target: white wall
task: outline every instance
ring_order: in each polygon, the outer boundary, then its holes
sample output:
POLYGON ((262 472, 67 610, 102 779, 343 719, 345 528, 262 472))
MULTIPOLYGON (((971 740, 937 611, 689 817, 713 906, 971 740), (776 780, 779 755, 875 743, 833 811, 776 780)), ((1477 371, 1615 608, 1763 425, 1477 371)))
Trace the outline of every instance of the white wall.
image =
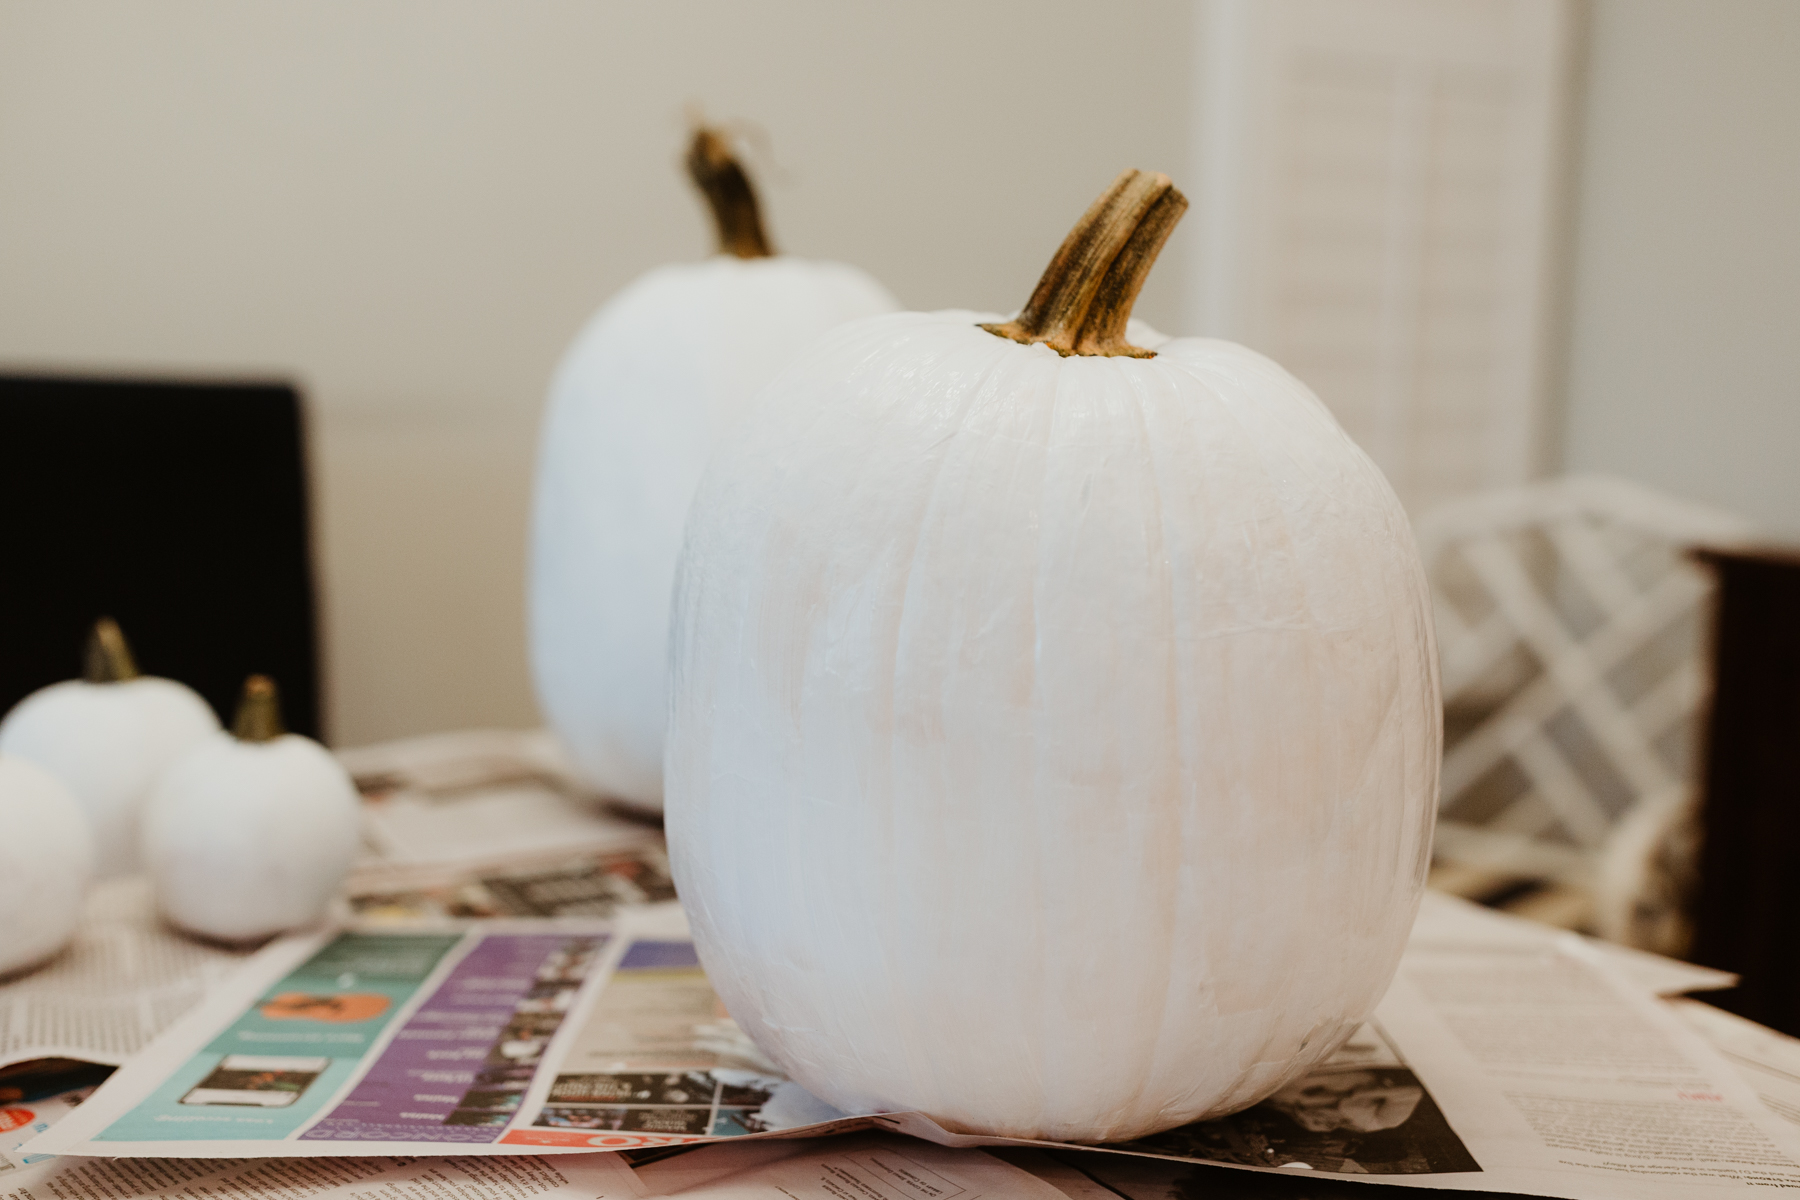
POLYGON ((1617 472, 1698 500, 1735 509, 1789 540, 1800 535, 1800 4, 1792 0, 1599 0, 1593 8, 1576 205, 1565 458, 1568 468, 1617 472))
MULTIPOLYGON (((447 727, 536 722, 524 661, 522 575, 533 441, 544 388, 559 351, 595 305, 648 266, 707 253, 711 234, 676 169, 688 104, 764 127, 778 168, 761 164, 773 234, 785 250, 859 262, 914 306, 1016 307, 1073 219, 1123 166, 1181 172, 1191 104, 1192 13, 1178 0, 1112 5, 1098 31, 1093 7, 1075 2, 849 4, 807 0, 752 5, 535 0, 530 4, 441 0, 158 0, 158 4, 0 1, 0 367, 296 374, 312 398, 330 725, 340 745, 447 727)), ((1169 323, 1180 282, 1165 270, 1140 301, 1141 316, 1169 323)))

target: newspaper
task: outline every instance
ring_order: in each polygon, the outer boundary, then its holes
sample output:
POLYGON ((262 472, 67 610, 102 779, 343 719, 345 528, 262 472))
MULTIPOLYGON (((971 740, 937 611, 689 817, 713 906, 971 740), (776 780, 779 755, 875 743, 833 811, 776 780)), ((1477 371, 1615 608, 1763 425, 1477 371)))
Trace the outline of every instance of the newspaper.
POLYGON ((164 926, 153 912, 147 880, 134 877, 102 883, 88 898, 81 923, 69 948, 43 967, 0 983, 0 1067, 38 1058, 63 1057, 113 1065, 122 1063, 195 1004, 211 986, 238 969, 248 953, 199 942, 182 936, 164 926))
POLYGON ((505 1200, 536 1196, 552 1200, 627 1200, 638 1195, 612 1155, 592 1154, 551 1159, 541 1157, 408 1159, 389 1157, 269 1159, 64 1158, 0 1178, 0 1200, 105 1200, 231 1196, 235 1200, 505 1200))
POLYGON ((365 870, 354 880, 348 904, 362 919, 405 922, 502 917, 527 918, 606 918, 632 906, 673 902, 676 898, 666 853, 659 839, 621 850, 556 855, 504 866, 448 867, 434 872, 365 870))
POLYGON ((1669 1001, 1677 1016, 1702 1036, 1736 1068, 1769 1110, 1789 1122, 1800 1126, 1800 1040, 1701 1002, 1680 998, 1669 1001))
POLYGON ((5 1181, 7 1174, 56 1156, 27 1154, 20 1149, 25 1143, 50 1128, 92 1093, 96 1085, 88 1085, 39 1097, 14 1099, 0 1105, 0 1184, 5 1181))
POLYGON ((480 730, 424 736, 338 753, 362 791, 364 849, 346 885, 352 897, 450 889, 486 874, 661 847, 660 826, 593 795, 576 777, 552 735, 543 730, 517 731, 480 730))
POLYGON ((387 1157, 274 1159, 64 1159, 18 1176, 0 1175, 0 1200, 116 1200, 120 1197, 232 1196, 238 1200, 506 1200, 535 1196, 551 1200, 614 1200, 671 1194, 715 1200, 996 1200, 1062 1200, 1067 1195, 1054 1182, 979 1151, 953 1150, 894 1136, 868 1135, 817 1142, 758 1143, 763 1152, 734 1162, 673 1162, 634 1172, 616 1154, 415 1159, 387 1157))
POLYGON ((676 1195, 714 1200, 783 1200, 794 1197, 846 1200, 975 1200, 979 1197, 1062 1200, 1069 1194, 1058 1185, 1058 1172, 1025 1169, 978 1150, 956 1150, 889 1135, 863 1134, 829 1139, 744 1142, 708 1147, 705 1152, 639 1161, 628 1170, 621 1161, 619 1174, 640 1198, 676 1195))
MULTIPOLYGON (((918 1113, 837 1114, 763 1060, 722 1010, 674 913, 610 923, 488 922, 450 929, 379 926, 274 944, 229 985, 120 1072, 87 1104, 24 1148, 30 1153, 196 1157, 575 1153, 885 1129, 950 1146, 1029 1145, 1064 1151, 1086 1148, 955 1135, 918 1113)), ((1297 1084, 1240 1114, 1105 1148, 1106 1171, 1129 1174, 1131 1156, 1345 1180, 1575 1198, 1690 1197, 1725 1188, 1753 1194, 1800 1186, 1800 1131, 1778 1119, 1701 1036, 1583 940, 1480 917, 1433 901, 1383 1005, 1335 1057, 1297 1084)))
POLYGON ((825 1109, 772 1068, 725 1015, 672 908, 640 910, 624 923, 496 920, 440 926, 373 924, 277 941, 109 1080, 92 1101, 25 1147, 31 1152, 152 1157, 517 1154, 543 1151, 580 1152, 772 1132, 803 1125, 815 1132, 868 1125, 825 1109))

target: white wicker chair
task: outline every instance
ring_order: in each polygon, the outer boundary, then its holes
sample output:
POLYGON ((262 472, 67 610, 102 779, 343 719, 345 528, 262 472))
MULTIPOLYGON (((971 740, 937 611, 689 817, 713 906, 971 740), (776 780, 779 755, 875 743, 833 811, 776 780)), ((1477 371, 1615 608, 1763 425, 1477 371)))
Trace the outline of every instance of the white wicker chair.
POLYGON ((1458 500, 1424 515, 1415 525, 1434 595, 1446 709, 1446 737, 1438 858, 1503 873, 1586 884, 1595 858, 1619 819, 1641 807, 1677 804, 1688 792, 1694 717, 1704 689, 1702 641, 1710 580, 1685 554, 1691 546, 1739 543, 1751 533, 1748 523, 1730 514, 1682 502, 1621 479, 1571 476, 1458 500))

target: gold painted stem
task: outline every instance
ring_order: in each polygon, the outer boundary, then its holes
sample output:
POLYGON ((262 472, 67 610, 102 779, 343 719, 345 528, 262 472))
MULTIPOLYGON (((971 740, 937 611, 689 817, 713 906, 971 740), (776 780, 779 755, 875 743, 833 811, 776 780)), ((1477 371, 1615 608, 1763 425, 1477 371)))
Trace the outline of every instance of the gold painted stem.
POLYGON ((756 194, 747 176, 733 154, 725 137, 710 127, 697 126, 686 157, 686 164, 691 178, 708 202, 717 228, 721 252, 745 259, 771 257, 774 252, 761 221, 756 194))
POLYGON ((252 675, 247 679, 235 714, 232 733, 240 741, 260 743, 272 741, 282 736, 286 731, 281 712, 277 686, 272 679, 264 675, 252 675))
POLYGON ((90 683, 107 683, 128 681, 139 677, 133 654, 117 622, 108 615, 97 620, 85 646, 83 679, 90 683))
POLYGON ((1043 343, 1062 355, 1154 357, 1154 352, 1128 344, 1124 332, 1137 297, 1165 242, 1189 204, 1165 174, 1127 170, 1098 198, 1064 240, 1017 319, 981 326, 990 332, 1025 344, 1043 343))

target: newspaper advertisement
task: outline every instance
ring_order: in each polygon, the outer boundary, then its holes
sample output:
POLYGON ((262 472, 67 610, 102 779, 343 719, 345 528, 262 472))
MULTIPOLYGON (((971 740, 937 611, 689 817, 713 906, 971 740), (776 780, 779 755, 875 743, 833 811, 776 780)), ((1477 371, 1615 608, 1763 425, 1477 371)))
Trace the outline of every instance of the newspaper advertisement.
POLYGON ((685 934, 660 934, 660 926, 678 927, 679 914, 644 913, 627 929, 604 922, 487 921, 456 926, 366 925, 271 943, 246 969, 115 1074, 90 1102, 27 1146, 30 1152, 154 1157, 510 1154, 581 1152, 766 1133, 803 1126, 814 1132, 869 1124, 825 1108, 772 1070, 724 1013, 685 934))

